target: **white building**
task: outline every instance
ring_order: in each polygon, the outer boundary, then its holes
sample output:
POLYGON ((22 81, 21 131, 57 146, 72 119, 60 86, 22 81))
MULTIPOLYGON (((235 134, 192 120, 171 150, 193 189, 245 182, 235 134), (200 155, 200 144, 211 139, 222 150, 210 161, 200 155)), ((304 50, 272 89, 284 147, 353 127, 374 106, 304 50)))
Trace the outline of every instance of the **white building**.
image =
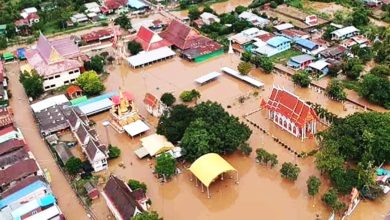
POLYGON ((82 13, 79 13, 74 15, 70 18, 72 22, 76 23, 80 23, 85 22, 89 20, 87 16, 86 15, 82 13))
POLYGON ((38 12, 37 8, 33 7, 31 7, 23 9, 21 13, 20 12, 21 18, 22 16, 25 20, 27 18, 29 14, 36 13, 38 12))
POLYGON ((332 40, 341 40, 352 37, 358 35, 360 31, 356 28, 353 26, 348 26, 334 31, 330 34, 332 34, 332 40))
POLYGON ((70 38, 66 38, 50 41, 45 36, 41 35, 38 40, 36 48, 26 51, 26 56, 28 64, 21 66, 20 70, 22 72, 26 71, 31 72, 31 70, 35 69, 39 75, 43 76, 44 80, 43 86, 45 91, 53 89, 73 83, 80 74, 80 68, 82 67, 82 63, 78 59, 80 52, 78 47, 70 38))
POLYGON ((261 28, 269 24, 270 22, 269 20, 261 17, 257 15, 252 13, 253 12, 244 11, 246 12, 242 12, 239 16, 239 18, 245 20, 249 22, 255 26, 257 27, 261 27, 261 28))
POLYGON ((220 19, 215 15, 211 13, 205 12, 201 14, 200 17, 202 20, 204 24, 209 25, 215 22, 219 23, 220 21, 220 19))
POLYGON ((287 50, 291 48, 291 40, 290 40, 287 38, 281 36, 277 36, 270 39, 265 43, 260 41, 256 41, 259 43, 257 48, 253 49, 253 52, 264 55, 268 57, 270 57, 277 54, 287 50))
POLYGON ((252 27, 254 28, 251 28, 244 30, 241 32, 230 37, 230 39, 233 43, 237 43, 241 45, 244 44, 245 44, 253 40, 254 40, 254 38, 261 35, 268 34, 268 32, 261 30, 258 29, 258 28, 252 27))
POLYGON ((95 130, 89 127, 86 117, 82 117, 86 119, 83 121, 73 109, 68 117, 68 122, 74 135, 77 139, 82 148, 82 150, 86 155, 88 160, 95 172, 99 172, 108 168, 107 158, 108 160, 108 151, 107 147, 100 142, 98 138, 95 130))
POLYGON ((100 9, 100 5, 98 3, 94 2, 89 2, 91 3, 86 3, 84 4, 85 8, 86 8, 85 13, 100 13, 101 11, 100 9))

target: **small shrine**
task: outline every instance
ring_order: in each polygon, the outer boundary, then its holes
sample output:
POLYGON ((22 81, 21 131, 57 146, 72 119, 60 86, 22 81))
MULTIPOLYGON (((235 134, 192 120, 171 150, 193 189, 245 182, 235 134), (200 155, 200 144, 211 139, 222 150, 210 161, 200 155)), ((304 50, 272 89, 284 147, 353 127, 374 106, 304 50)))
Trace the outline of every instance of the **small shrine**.
POLYGON ((137 110, 134 105, 134 96, 130 93, 126 91, 122 93, 121 89, 118 96, 113 96, 112 99, 113 105, 110 111, 111 115, 111 123, 114 127, 120 131, 123 131, 123 127, 140 119, 141 119, 139 115, 137 110))
POLYGON ((146 93, 145 95, 144 102, 145 107, 148 113, 154 116, 155 117, 160 117, 163 113, 166 108, 166 107, 157 97, 150 93, 146 93))

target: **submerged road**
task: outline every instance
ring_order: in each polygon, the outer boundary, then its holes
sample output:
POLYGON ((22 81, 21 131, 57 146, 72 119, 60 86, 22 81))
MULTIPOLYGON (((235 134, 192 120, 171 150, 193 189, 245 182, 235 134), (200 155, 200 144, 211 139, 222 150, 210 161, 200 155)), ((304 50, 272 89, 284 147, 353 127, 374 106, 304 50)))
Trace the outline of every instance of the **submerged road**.
POLYGON ((86 211, 80 203, 76 195, 61 172, 44 141, 40 135, 31 111, 30 108, 27 97, 22 86, 19 82, 19 66, 15 63, 5 65, 9 81, 9 85, 12 95, 10 103, 14 113, 14 119, 16 126, 20 128, 31 151, 42 169, 48 169, 51 176, 51 187, 62 211, 67 219, 72 220, 81 220, 88 219, 86 211))

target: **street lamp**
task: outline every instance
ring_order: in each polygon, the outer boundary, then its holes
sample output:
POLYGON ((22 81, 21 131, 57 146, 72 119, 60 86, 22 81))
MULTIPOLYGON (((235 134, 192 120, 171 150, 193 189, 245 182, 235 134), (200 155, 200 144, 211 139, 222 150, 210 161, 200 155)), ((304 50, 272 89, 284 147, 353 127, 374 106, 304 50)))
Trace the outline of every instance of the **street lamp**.
POLYGON ((105 128, 106 135, 107 139, 108 145, 112 145, 111 144, 109 136, 108 127, 110 124, 110 122, 106 120, 107 121, 105 121, 102 123, 105 128))

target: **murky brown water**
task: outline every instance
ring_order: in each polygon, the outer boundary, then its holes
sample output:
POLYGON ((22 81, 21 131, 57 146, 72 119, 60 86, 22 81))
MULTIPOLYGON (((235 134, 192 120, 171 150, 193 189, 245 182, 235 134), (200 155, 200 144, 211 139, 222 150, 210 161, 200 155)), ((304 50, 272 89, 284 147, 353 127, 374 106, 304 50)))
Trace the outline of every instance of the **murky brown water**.
MULTIPOLYGON (((262 147, 273 153, 277 154, 280 163, 287 161, 295 162, 301 167, 302 172, 297 182, 292 184, 282 179, 279 174, 279 168, 270 169, 257 165, 254 161, 254 153, 249 157, 244 157, 237 153, 226 158, 240 172, 240 182, 237 186, 233 180, 227 179, 217 182, 211 186, 211 199, 190 181, 190 173, 186 170, 167 184, 160 184, 152 174, 149 165, 154 161, 140 160, 132 152, 140 146, 139 138, 132 139, 125 134, 118 134, 111 128, 109 133, 112 144, 117 145, 122 149, 122 156, 115 161, 109 162, 110 170, 100 175, 107 175, 112 172, 125 180, 133 178, 146 182, 148 186, 148 194, 153 202, 152 208, 157 211, 166 219, 236 219, 242 217, 244 212, 248 219, 314 219, 317 213, 325 220, 329 213, 323 206, 318 196, 314 198, 309 198, 306 192, 306 179, 313 174, 319 176, 318 172, 313 165, 315 158, 298 159, 291 153, 275 143, 271 137, 252 127, 254 132, 250 139, 250 144, 254 149, 262 147), (118 163, 123 163, 127 168, 118 167, 118 163)), ((219 102, 224 106, 232 105, 228 111, 235 115, 240 116, 259 108, 261 97, 268 98, 273 84, 284 87, 294 92, 304 99, 319 103, 338 115, 344 115, 362 110, 330 100, 322 94, 318 93, 311 89, 302 89, 294 86, 285 75, 270 75, 264 74, 257 70, 251 72, 252 76, 262 80, 266 85, 257 98, 252 96, 241 105, 237 98, 257 90, 229 76, 223 75, 217 80, 200 87, 193 82, 195 78, 213 71, 219 71, 224 65, 235 69, 239 61, 239 57, 230 55, 225 55, 200 64, 191 63, 176 58, 141 69, 134 70, 127 67, 125 63, 120 66, 114 66, 110 68, 111 74, 106 82, 107 89, 117 89, 120 85, 135 94, 137 107, 150 123, 155 125, 157 120, 147 115, 142 103, 145 92, 150 92, 158 96, 167 91, 173 92, 177 97, 182 90, 197 88, 201 93, 201 100, 211 100, 219 102)), ((265 118, 264 113, 260 112, 249 116, 287 143, 305 150, 315 147, 315 140, 307 140, 303 143, 278 128, 265 118)), ((359 206, 356 213, 351 219, 381 219, 390 204, 390 199, 386 199, 383 203, 362 202, 359 206)), ((104 142, 106 138, 101 122, 109 117, 107 113, 92 117, 97 122, 97 130, 104 142)), ((99 201, 96 209, 103 216, 107 216, 109 212, 99 201)), ((322 191, 326 190, 328 184, 324 181, 322 191)), ((154 133, 153 129, 145 135, 154 133)))
POLYGON ((20 67, 15 63, 13 64, 8 64, 5 66, 7 70, 7 75, 9 79, 9 86, 12 92, 11 106, 13 109, 16 117, 14 117, 16 126, 20 128, 31 150, 42 169, 48 169, 51 175, 52 182, 51 183, 51 187, 58 201, 58 203, 66 218, 71 220, 75 219, 88 219, 85 210, 79 203, 75 194, 59 169, 55 161, 49 151, 45 143, 41 138, 28 103, 27 98, 21 84, 18 81, 19 77, 18 72, 20 67))

